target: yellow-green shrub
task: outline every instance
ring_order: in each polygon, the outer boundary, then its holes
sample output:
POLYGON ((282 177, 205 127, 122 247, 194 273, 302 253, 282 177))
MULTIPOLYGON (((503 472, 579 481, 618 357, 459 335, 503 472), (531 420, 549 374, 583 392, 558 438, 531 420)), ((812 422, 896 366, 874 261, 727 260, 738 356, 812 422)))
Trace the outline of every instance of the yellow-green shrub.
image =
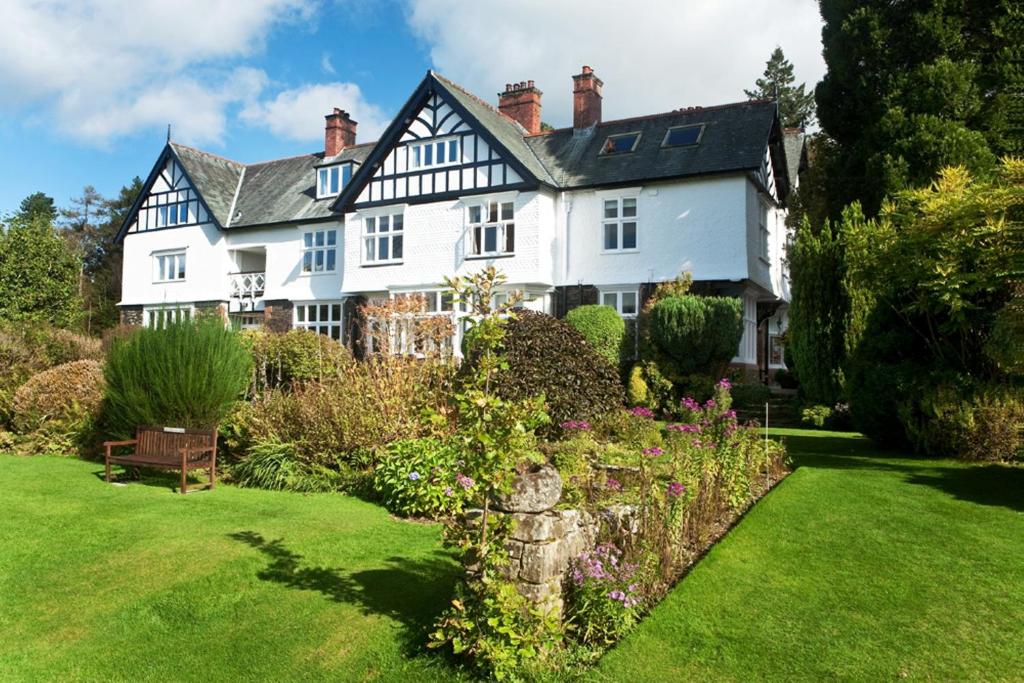
POLYGON ((14 414, 13 422, 17 431, 23 434, 34 432, 65 433, 86 421, 95 419, 98 415, 105 388, 102 363, 92 360, 81 360, 64 364, 44 371, 33 376, 15 392, 13 404, 14 414))

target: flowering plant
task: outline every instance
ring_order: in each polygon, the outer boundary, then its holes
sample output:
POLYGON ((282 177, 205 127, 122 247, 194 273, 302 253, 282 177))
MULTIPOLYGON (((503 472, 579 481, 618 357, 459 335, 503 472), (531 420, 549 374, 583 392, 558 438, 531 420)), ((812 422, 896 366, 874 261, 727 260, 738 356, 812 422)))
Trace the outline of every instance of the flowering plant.
POLYGON ((430 438, 401 440, 393 442, 388 447, 387 453, 375 469, 373 485, 388 509, 397 514, 407 516, 443 517, 459 513, 467 502, 477 493, 474 481, 459 471, 463 461, 461 451, 451 443, 430 438))
POLYGON ((613 544, 601 544, 593 550, 581 553, 573 562, 570 568, 567 613, 575 638, 589 645, 609 645, 623 636, 637 621, 643 603, 637 571, 637 565, 623 561, 622 552, 613 544))

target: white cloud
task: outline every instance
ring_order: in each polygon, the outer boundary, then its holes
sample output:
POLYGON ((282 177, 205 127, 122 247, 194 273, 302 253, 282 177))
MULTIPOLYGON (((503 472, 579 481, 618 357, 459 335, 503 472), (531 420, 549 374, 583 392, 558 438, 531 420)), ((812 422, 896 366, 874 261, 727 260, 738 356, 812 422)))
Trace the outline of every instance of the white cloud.
POLYGON ((571 76, 584 64, 591 65, 604 83, 604 119, 633 116, 699 105, 704 106, 744 100, 743 88, 751 88, 774 47, 779 44, 795 67, 796 78, 812 87, 825 72, 820 43, 821 23, 816 1, 808 0, 778 0, 774 2, 751 2, 747 0, 639 0, 626 4, 585 0, 519 0, 513 3, 496 3, 473 0, 410 0, 408 23, 416 35, 428 45, 434 66, 441 72, 492 103, 505 83, 533 79, 543 92, 544 120, 558 126, 571 125, 571 76))
POLYGON ((264 127, 278 137, 299 141, 323 140, 323 116, 337 107, 344 109, 358 122, 357 137, 359 141, 375 140, 391 120, 377 107, 367 102, 358 86, 352 83, 332 82, 305 85, 278 93, 273 99, 251 102, 243 108, 240 117, 243 121, 264 127))
POLYGON ((336 72, 335 68, 332 63, 330 53, 324 52, 321 57, 320 67, 323 72, 327 74, 334 75, 336 72))
POLYGON ((61 122, 61 133, 80 141, 102 145, 119 136, 172 122, 177 140, 198 143, 218 143, 224 137, 227 105, 253 99, 267 81, 261 70, 237 66, 237 61, 260 52, 273 25, 308 20, 317 6, 316 0, 126 0, 52 0, 41 2, 18 0, 4 2, 4 18, 0 25, 0 108, 34 109, 61 122))

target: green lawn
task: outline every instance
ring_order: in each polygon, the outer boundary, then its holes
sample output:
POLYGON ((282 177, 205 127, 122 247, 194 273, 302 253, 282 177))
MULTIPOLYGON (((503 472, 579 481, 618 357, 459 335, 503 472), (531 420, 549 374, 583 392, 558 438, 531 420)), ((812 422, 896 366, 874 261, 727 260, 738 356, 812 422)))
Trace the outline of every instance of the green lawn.
POLYGON ((909 458, 879 451, 853 435, 778 429, 788 442, 797 470, 760 503, 712 550, 635 631, 600 661, 597 678, 614 681, 846 679, 850 680, 1021 680, 1024 676, 1024 469, 909 458))
MULTIPOLYGON (((275 493, 224 487, 183 497, 170 492, 174 478, 118 488, 100 481, 101 466, 72 459, 0 457, 0 680, 450 680, 457 672, 445 658, 422 652, 426 629, 446 604, 459 569, 438 547, 439 527, 395 521, 379 508, 346 496, 275 493)), ((823 432, 777 430, 786 438, 798 469, 762 501, 704 558, 659 607, 585 678, 612 681, 851 679, 994 680, 1020 678, 1024 669, 1024 468, 973 466, 880 453, 862 438, 823 432)))
POLYGON ((439 527, 394 521, 380 508, 346 496, 289 494, 224 487, 183 497, 171 492, 173 473, 165 485, 110 486, 97 477, 103 466, 71 459, 0 457, 0 680, 168 681, 173 680, 438 680, 450 678, 453 670, 438 655, 419 655, 427 627, 447 603, 458 571, 454 562, 439 550, 439 527))

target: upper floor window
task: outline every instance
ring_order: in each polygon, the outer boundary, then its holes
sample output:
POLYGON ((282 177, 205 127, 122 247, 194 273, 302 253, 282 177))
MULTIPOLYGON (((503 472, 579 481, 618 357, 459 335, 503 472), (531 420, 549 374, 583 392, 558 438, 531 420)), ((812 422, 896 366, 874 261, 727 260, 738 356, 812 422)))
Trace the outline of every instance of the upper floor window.
POLYGON ((491 256, 508 255, 514 253, 515 236, 514 215, 514 207, 512 202, 489 201, 484 203, 469 206, 469 218, 470 256, 491 256))
POLYGON ((638 247, 637 232, 637 197, 622 197, 605 199, 603 203, 603 216, 602 221, 603 237, 603 250, 607 252, 635 251, 638 247))
POLYGON ((156 227, 167 227, 189 223, 188 214, 188 202, 180 202, 178 203, 167 204, 156 207, 156 227))
POLYGON ((302 274, 332 272, 336 270, 337 251, 336 246, 337 233, 335 229, 305 232, 303 236, 302 257, 302 274))
POLYGON ((704 129, 703 123, 698 125, 677 126, 669 128, 662 143, 662 147, 687 146, 698 145, 704 129))
POLYGON ((454 164, 460 161, 461 138, 449 138, 441 140, 431 140, 426 142, 411 144, 410 149, 409 165, 410 169, 429 168, 454 164))
POLYGON ((765 260, 769 260, 769 239, 768 216, 768 207, 766 203, 762 201, 759 204, 758 220, 759 224, 759 256, 765 260))
POLYGON ((317 172, 317 197, 320 198, 332 196, 339 194, 351 178, 352 170, 350 164, 345 164, 319 168, 317 172))
POLYGON ((363 264, 389 263, 400 262, 403 258, 404 218, 402 213, 373 216, 369 216, 363 219, 363 264))
POLYGON ((633 152, 640 138, 640 132, 633 132, 608 136, 600 152, 601 155, 613 155, 633 152))
POLYGON ((173 251, 154 253, 154 282, 168 282, 185 280, 186 274, 186 254, 185 250, 177 250, 173 251))
POLYGON ((341 340, 343 319, 342 306, 341 302, 321 302, 313 304, 296 304, 294 308, 294 327, 302 329, 307 329, 332 338, 336 340, 341 340))
POLYGON ((625 290, 601 290, 601 304, 607 306, 614 308, 621 316, 628 317, 637 315, 638 311, 638 293, 636 289, 627 289, 625 290))

